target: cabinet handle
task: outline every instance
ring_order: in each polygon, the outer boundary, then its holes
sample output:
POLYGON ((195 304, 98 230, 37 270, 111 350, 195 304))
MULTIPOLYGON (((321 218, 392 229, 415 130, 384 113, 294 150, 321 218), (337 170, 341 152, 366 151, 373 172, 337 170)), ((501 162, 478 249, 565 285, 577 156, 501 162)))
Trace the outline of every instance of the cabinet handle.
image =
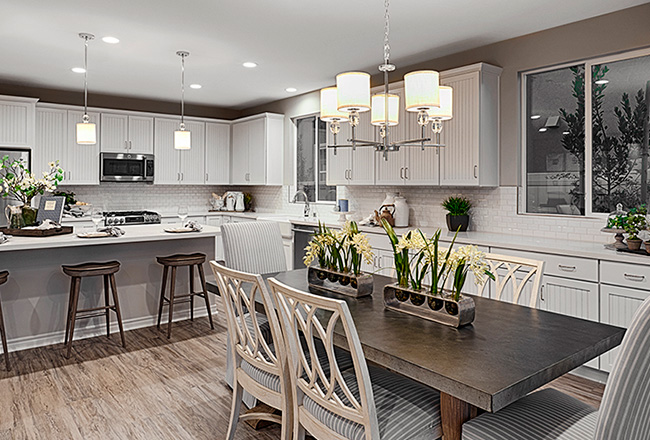
POLYGON ((181 172, 181 181, 185 180, 184 179, 184 174, 185 173, 181 172))
POLYGON ((544 287, 546 286, 542 285, 541 288, 540 293, 540 297, 541 301, 545 301, 544 296, 544 287))
POLYGON ((400 169, 400 179, 404 180, 402 179, 404 179, 403 174, 404 169, 402 166, 400 169))
POLYGON ((570 266, 566 265, 558 264, 558 268, 563 271, 568 272, 575 272, 577 268, 575 267, 577 266, 570 266))
POLYGON ((475 165, 474 166, 474 177, 476 180, 477 176, 477 167, 479 166, 475 165))
POLYGON ((629 280, 637 282, 641 282, 645 280, 645 276, 643 275, 639 275, 624 273, 624 277, 629 280))
POLYGON ((180 172, 178 172, 177 175, 177 181, 180 181, 180 172))
POLYGON ((352 180, 352 171, 351 169, 347 170, 349 171, 349 180, 352 180))
POLYGON ((206 182, 209 181, 209 174, 207 173, 205 173, 205 180, 206 182))
POLYGON ((405 167, 405 179, 408 180, 410 179, 409 172, 409 167, 405 167))
POLYGON ((125 150, 128 150, 129 149, 128 145, 128 141, 125 140, 124 142, 124 146, 125 150))

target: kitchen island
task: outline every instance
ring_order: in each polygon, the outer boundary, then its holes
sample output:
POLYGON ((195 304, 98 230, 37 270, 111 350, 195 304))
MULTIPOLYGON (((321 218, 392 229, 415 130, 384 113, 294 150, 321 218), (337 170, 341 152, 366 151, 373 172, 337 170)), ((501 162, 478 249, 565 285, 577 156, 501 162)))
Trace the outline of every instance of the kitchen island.
MULTIPOLYGON (((70 278, 61 272, 61 265, 72 265, 91 261, 100 262, 115 260, 121 262, 121 269, 116 275, 116 280, 124 326, 129 329, 154 325, 156 321, 162 276, 162 267, 156 263, 155 257, 183 253, 203 252, 212 260, 215 254, 215 238, 221 234, 218 227, 204 226, 202 232, 180 233, 168 233, 163 230, 166 226, 158 224, 124 227, 124 236, 87 239, 80 238, 73 234, 48 237, 11 237, 9 241, 0 246, 0 270, 8 270, 10 274, 8 282, 0 288, 1 297, 10 351, 63 342, 70 283, 70 278)), ((85 278, 81 284, 80 308, 94 307, 103 304, 101 277, 85 278)), ((105 330, 103 316, 77 322, 75 333, 75 339, 103 334, 105 330)), ((187 271, 179 270, 177 278, 177 292, 183 293, 188 291, 187 271)), ((187 319, 189 315, 187 303, 175 307, 175 320, 187 319)), ((195 316, 206 315, 205 307, 197 301, 195 316)), ((114 319, 112 323, 116 331, 117 325, 114 319)))

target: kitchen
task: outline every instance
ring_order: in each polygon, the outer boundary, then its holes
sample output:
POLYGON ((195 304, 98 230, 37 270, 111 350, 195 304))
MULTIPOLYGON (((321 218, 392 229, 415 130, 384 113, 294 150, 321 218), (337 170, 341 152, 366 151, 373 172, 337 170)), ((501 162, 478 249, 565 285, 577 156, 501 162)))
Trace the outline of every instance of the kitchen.
MULTIPOLYGON (((12 370, 0 373, 0 380, 15 380, 32 367, 20 363, 47 350, 63 353, 70 279, 60 266, 114 260, 123 264, 115 276, 127 338, 142 333, 166 346, 182 333, 193 339, 216 334, 219 347, 226 345, 225 316, 220 296, 208 295, 217 333, 209 333, 204 302, 192 303, 198 323, 188 321, 189 307, 178 304, 171 340, 154 331, 160 319, 167 266, 156 262, 156 256, 205 253, 208 292, 214 280, 207 261, 226 259, 222 225, 271 220, 279 225, 286 270, 303 269, 304 251, 320 221, 337 231, 345 218, 356 221, 375 252, 372 260, 361 263, 363 272, 394 277, 394 252, 385 230, 374 221, 375 212, 392 220, 399 235, 417 227, 430 238, 441 227, 440 243, 449 246, 457 229, 447 226, 447 212, 442 206, 451 196, 469 199, 469 229, 456 237, 457 246, 474 245, 482 252, 545 262, 535 309, 625 328, 650 292, 650 261, 647 256, 610 249, 617 229, 602 231, 619 201, 627 212, 647 202, 641 154, 597 150, 598 132, 584 129, 599 118, 592 104, 602 101, 610 139, 619 123, 614 108, 641 114, 646 97, 650 4, 630 0, 614 6, 604 1, 580 8, 554 1, 555 13, 537 11, 532 3, 471 6, 470 11, 422 2, 390 5, 391 28, 378 1, 346 6, 345 17, 366 17, 351 42, 330 27, 342 25, 329 5, 297 11, 292 4, 256 5, 261 12, 246 14, 233 5, 199 3, 192 17, 177 17, 173 2, 162 2, 159 13, 151 13, 151 4, 131 5, 120 1, 112 12, 100 4, 88 5, 84 24, 74 19, 74 4, 38 5, 33 1, 7 7, 2 45, 11 63, 0 69, 0 148, 23 156, 37 178, 56 160, 63 171, 55 192, 42 197, 68 197, 57 221, 74 232, 50 237, 11 236, 0 247, 1 270, 10 274, 0 293, 12 370), (358 69, 370 72, 368 94, 388 93, 400 97, 395 126, 388 121, 389 142, 427 138, 386 151, 373 110, 359 113, 359 125, 352 131, 346 114, 326 115, 320 90, 334 84, 337 73, 358 69), (438 71, 440 84, 454 91, 451 117, 438 119, 442 130, 430 131, 437 121, 418 124, 418 113, 406 109, 408 73, 430 69, 438 71), (601 75, 584 90, 582 139, 571 119, 582 108, 571 92, 577 77, 584 81, 586 71, 601 75), (376 70, 382 35, 387 43, 398 68, 384 75, 376 70), (293 52, 287 47, 294 38, 263 19, 271 14, 306 36, 293 52), (422 13, 450 18, 443 28, 409 35, 407 29, 428 29, 422 13), (78 144, 78 124, 94 125, 95 143, 78 144), (624 170, 603 169, 599 158, 615 153, 624 170), (191 134, 189 150, 176 143, 175 133, 191 134), (40 25, 39 41, 22 41, 40 25), (227 38, 215 30, 209 17, 229 32, 227 38), (125 235, 87 238, 98 231, 125 235), (595 148, 576 150, 575 138, 595 148), (188 233, 164 232, 188 226, 196 228, 188 233), (486 8, 500 13, 486 21, 486 8), (95 38, 79 37, 79 32, 92 32, 95 38), (350 137, 360 145, 347 149, 350 137), (620 185, 607 193, 607 182, 620 185), (45 18, 64 15, 60 23, 45 18), (272 36, 262 45, 260 34, 272 36)), ((83 364, 93 341, 112 355, 122 353, 115 339, 105 343, 100 337, 106 329, 103 316, 73 326, 72 361, 56 359, 57 369, 83 364)), ((591 403, 597 405, 614 363, 616 349, 593 356, 566 381, 570 389, 583 385, 598 390, 591 403)), ((98 278, 80 283, 86 306, 97 306, 102 288, 98 278)), ((256 431, 240 422, 235 438, 279 437, 277 425, 256 431)), ((220 411, 223 426, 209 427, 225 437, 231 391, 221 384, 217 392, 229 404, 220 411)), ((182 269, 175 282, 179 291, 187 290, 188 276, 182 269)), ((28 420, 14 415, 24 437, 30 438, 28 420)), ((221 377, 226 357, 223 349, 214 381, 221 377)), ((162 438, 174 430, 167 422, 157 435, 162 438)), ((647 131, 647 110, 640 126, 629 131, 647 131)), ((200 431, 176 437, 204 438, 200 431)), ((131 438, 116 431, 105 438, 131 438)), ((535 295, 526 290, 522 303, 535 295)))

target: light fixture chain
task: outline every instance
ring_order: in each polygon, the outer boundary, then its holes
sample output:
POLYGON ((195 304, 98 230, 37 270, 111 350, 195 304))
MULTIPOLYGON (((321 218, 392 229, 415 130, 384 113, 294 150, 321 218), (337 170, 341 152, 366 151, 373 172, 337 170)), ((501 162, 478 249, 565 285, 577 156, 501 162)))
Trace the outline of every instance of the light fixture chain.
POLYGON ((390 19, 389 14, 389 0, 384 1, 385 10, 385 14, 384 19, 385 17, 384 36, 384 60, 385 64, 389 64, 390 51, 389 38, 390 27, 389 20, 390 19))

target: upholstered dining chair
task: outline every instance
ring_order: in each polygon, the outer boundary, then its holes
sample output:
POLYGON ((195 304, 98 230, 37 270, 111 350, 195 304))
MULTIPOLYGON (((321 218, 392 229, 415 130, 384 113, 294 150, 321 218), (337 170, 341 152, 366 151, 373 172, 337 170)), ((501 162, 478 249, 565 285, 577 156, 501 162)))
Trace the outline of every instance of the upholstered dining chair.
POLYGON ((268 282, 281 317, 280 321, 287 350, 293 399, 294 440, 304 440, 306 432, 319 440, 402 440, 438 439, 441 435, 439 392, 386 370, 367 365, 355 326, 345 301, 327 298, 299 291, 270 278, 268 282), (342 370, 336 359, 333 342, 335 326, 340 324, 344 330, 352 358, 353 369, 342 370), (328 356, 312 356, 318 349, 316 341, 322 341, 322 346, 327 352, 328 356), (329 365, 322 365, 325 359, 329 360, 329 365))
POLYGON ((290 381, 287 376, 285 348, 277 316, 271 297, 261 276, 230 269, 212 261, 210 263, 218 284, 225 312, 231 349, 229 359, 233 369, 233 397, 227 439, 232 440, 239 420, 256 419, 281 423, 281 440, 287 440, 291 437, 292 423, 292 406, 290 381), (265 413, 251 413, 239 415, 244 391, 270 406, 282 411, 282 417, 265 413), (255 313, 255 300, 261 298, 266 314, 255 313))
POLYGON ((599 410, 553 389, 547 389, 530 394, 496 413, 486 413, 464 424, 462 438, 466 440, 489 440, 493 439, 506 440, 524 439, 531 440, 551 440, 555 439, 570 440, 650 440, 650 298, 647 298, 637 311, 630 326, 627 331, 607 383, 599 410))

